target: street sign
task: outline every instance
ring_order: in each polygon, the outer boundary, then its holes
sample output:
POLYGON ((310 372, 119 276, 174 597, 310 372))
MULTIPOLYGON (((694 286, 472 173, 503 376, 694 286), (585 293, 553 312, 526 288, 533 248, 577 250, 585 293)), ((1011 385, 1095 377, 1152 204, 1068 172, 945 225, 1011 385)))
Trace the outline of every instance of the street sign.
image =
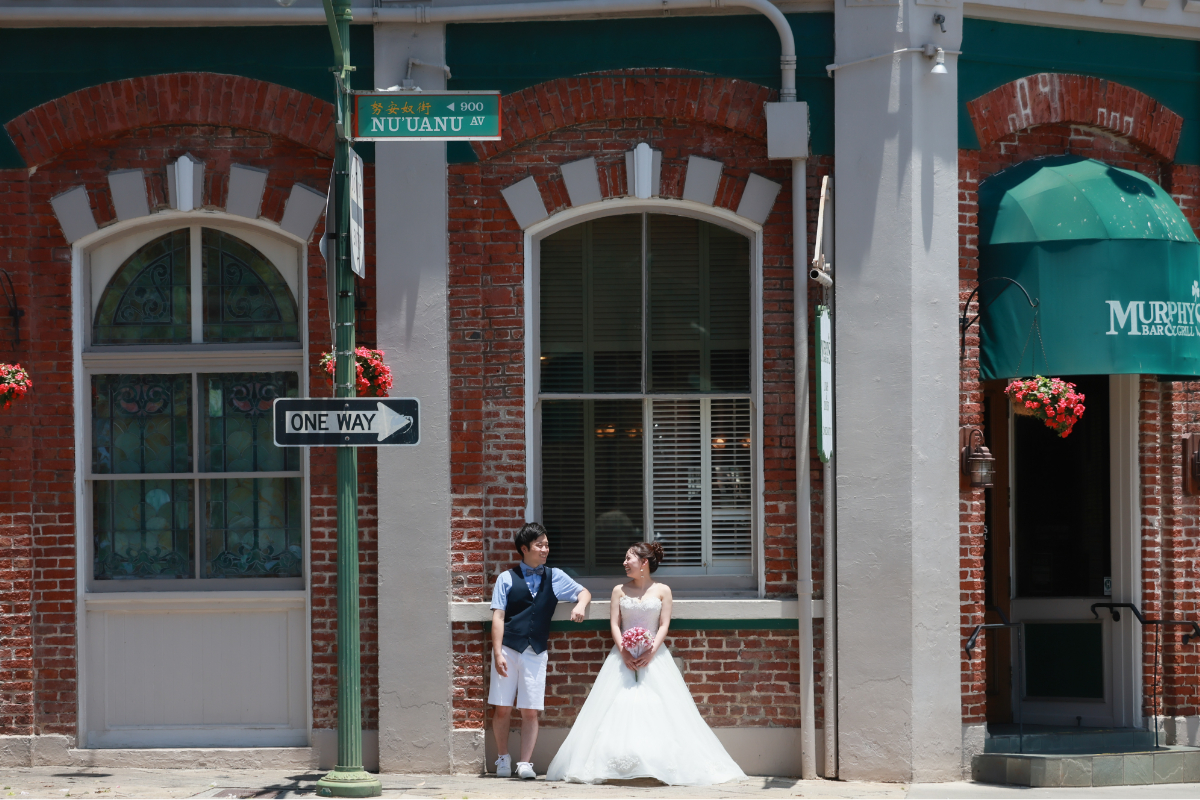
POLYGON ((279 398, 274 401, 274 441, 277 446, 357 446, 414 445, 419 443, 419 401, 414 398, 330 398, 313 399, 279 398))
POLYGON ((350 205, 350 265, 353 272, 359 277, 365 279, 365 255, 363 177, 363 162, 360 156, 350 147, 349 201, 350 205))
POLYGON ((497 140, 501 139, 500 93, 495 91, 440 92, 423 91, 419 92, 387 92, 353 93, 353 139, 357 141, 450 141, 497 140))
POLYGON ((821 461, 827 463, 833 455, 834 440, 832 330, 829 308, 825 306, 817 306, 815 323, 817 355, 816 371, 817 391, 817 434, 818 454, 821 461))

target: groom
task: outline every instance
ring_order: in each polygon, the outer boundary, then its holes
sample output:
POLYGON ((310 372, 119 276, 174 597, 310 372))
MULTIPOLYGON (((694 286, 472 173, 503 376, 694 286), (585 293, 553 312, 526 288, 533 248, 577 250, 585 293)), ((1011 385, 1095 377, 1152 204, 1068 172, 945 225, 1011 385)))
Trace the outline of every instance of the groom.
POLYGON ((549 551, 547 532, 540 523, 526 523, 515 536, 514 545, 523 560, 518 566, 504 572, 497 578, 492 597, 492 641, 493 655, 488 703, 495 706, 493 729, 497 745, 496 775, 509 778, 513 773, 508 744, 512 708, 515 704, 521 714, 521 759, 517 764, 517 776, 523 779, 534 779, 536 775, 531 761, 538 730, 538 712, 543 709, 550 625, 558 601, 578 601, 570 614, 573 622, 582 622, 592 595, 561 570, 544 567, 549 551))

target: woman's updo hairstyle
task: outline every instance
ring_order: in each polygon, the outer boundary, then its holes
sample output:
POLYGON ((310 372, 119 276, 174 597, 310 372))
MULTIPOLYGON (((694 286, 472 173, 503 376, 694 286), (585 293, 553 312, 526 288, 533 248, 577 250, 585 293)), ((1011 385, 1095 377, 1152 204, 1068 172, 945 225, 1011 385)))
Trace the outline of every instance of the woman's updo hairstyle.
POLYGON ((661 544, 657 542, 639 542, 630 548, 636 556, 640 559, 649 561, 649 568, 651 573, 655 572, 664 558, 664 550, 661 544))

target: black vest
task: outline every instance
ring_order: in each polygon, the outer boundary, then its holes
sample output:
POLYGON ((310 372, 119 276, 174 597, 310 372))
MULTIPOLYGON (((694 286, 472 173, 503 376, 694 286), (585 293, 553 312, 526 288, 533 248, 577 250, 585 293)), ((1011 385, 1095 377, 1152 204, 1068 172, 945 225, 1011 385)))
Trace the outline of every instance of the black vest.
POLYGON ((551 568, 546 567, 539 590, 536 597, 530 592, 520 568, 511 569, 512 585, 507 596, 503 645, 521 653, 528 647, 539 655, 547 649, 551 621, 558 601, 553 590, 551 568))

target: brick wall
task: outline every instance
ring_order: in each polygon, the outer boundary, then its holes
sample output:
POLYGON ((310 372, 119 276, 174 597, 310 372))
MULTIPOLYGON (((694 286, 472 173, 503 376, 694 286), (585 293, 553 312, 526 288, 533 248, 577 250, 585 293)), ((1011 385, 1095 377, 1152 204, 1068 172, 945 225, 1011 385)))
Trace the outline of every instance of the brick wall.
MULTIPOLYGON (((959 151, 960 306, 978 283, 978 185, 988 177, 1019 162, 1052 155, 1075 154, 1139 172, 1161 184, 1173 196, 1195 228, 1200 228, 1200 168, 1171 164, 1182 126, 1179 116, 1139 92, 1113 83, 1079 76, 1041 74, 1013 82, 967 104, 982 146, 978 151, 959 151)), ((1159 383, 1152 375, 1141 380, 1139 461, 1142 495, 1143 610, 1150 616, 1197 617, 1198 592, 1196 564, 1200 551, 1200 502, 1182 494, 1181 434, 1200 431, 1200 383, 1159 383)), ((1166 715, 1200 714, 1200 690, 1197 683, 1200 646, 1182 645, 1180 628, 1165 629, 1158 673, 1154 667, 1154 627, 1143 631, 1144 714, 1152 714, 1156 681, 1162 685, 1166 715)), ((960 571, 962 595, 962 634, 964 638, 984 619, 983 551, 984 491, 960 492, 960 571)), ((978 379, 978 327, 968 333, 960 383, 960 425, 983 425, 982 391, 978 379)), ((970 662, 963 657, 962 691, 964 723, 982 722, 985 717, 985 657, 988 637, 983 637, 970 662)), ((974 302, 968 314, 979 313, 974 302)))
MULTIPOLYGON (((712 727, 799 727, 800 710, 798 689, 799 667, 796 630, 691 630, 685 625, 678 629, 673 627, 664 644, 684 663, 683 676, 705 721, 712 727)), ((570 728, 613 645, 608 629, 552 633, 550 640, 545 705, 541 720, 545 727, 570 728)), ((491 724, 491 707, 486 704, 491 647, 490 636, 482 623, 454 623, 456 671, 454 724, 456 728, 479 728, 491 724)))
MULTIPOLYGON (((0 416, 0 555, 4 555, 0 583, 0 733, 75 733, 76 697, 74 432, 70 284, 71 250, 63 237, 48 200, 71 187, 86 185, 97 222, 102 228, 115 220, 106 178, 115 169, 142 168, 146 175, 152 213, 166 205, 166 168, 186 151, 205 163, 204 206, 223 209, 231 163, 270 169, 260 215, 278 223, 291 187, 298 182, 324 192, 332 163, 332 108, 328 103, 280 86, 232 76, 180 73, 94 86, 39 107, 5 125, 31 170, 0 171, 0 266, 11 273, 22 309, 22 344, 14 349, 6 327, 0 324, 0 360, 22 362, 36 383, 32 394, 0 416), (36 431, 28 412, 35 403, 39 410, 36 431)), ((312 525, 311 554, 314 726, 336 726, 334 451, 317 448, 311 452, 312 525)), ((364 724, 374 729, 377 717, 376 558, 377 511, 374 450, 359 454, 364 724)), ((325 267, 313 237, 308 254, 309 378, 313 396, 329 395, 329 382, 316 363, 329 344, 325 267)), ((374 344, 374 220, 367 225, 367 280, 362 283, 363 299, 372 305, 357 327, 360 344, 374 344)), ((368 204, 374 196, 374 169, 369 163, 364 171, 368 204)))
MULTIPOLYGON (((453 592, 456 600, 479 601, 489 597, 495 574, 516 562, 510 538, 525 519, 523 237, 499 190, 532 175, 551 214, 570 206, 558 167, 592 155, 596 160, 603 198, 626 194, 625 153, 643 140, 662 153, 661 195, 677 199, 682 193, 688 155, 720 160, 725 166, 715 205, 735 210, 751 171, 783 185, 765 229, 763 274, 764 372, 765 546, 768 597, 795 596, 795 448, 790 164, 765 158, 765 125, 761 104, 774 94, 753 84, 660 70, 651 75, 600 76, 552 81, 505 98, 505 140, 476 144, 479 162, 450 166, 450 309, 453 592)), ((679 641, 679 653, 690 663, 725 663, 705 659, 707 653, 754 652, 765 640, 791 658, 789 680, 758 680, 757 685, 778 687, 767 707, 744 694, 713 687, 734 685, 715 667, 710 680, 703 666, 688 675, 702 711, 711 724, 797 724, 795 634, 695 631, 679 641)), ((569 725, 609 646, 607 631, 556 634, 545 718, 550 725, 569 725)), ((454 726, 476 729, 484 724, 489 643, 484 643, 480 625, 454 624, 454 726)), ((814 449, 809 456, 813 478, 814 576, 820 598, 822 469, 814 449)), ((833 159, 819 156, 808 161, 809 249, 814 237, 820 177, 831 172, 833 159)), ((810 307, 819 301, 819 290, 808 285, 810 307)))

